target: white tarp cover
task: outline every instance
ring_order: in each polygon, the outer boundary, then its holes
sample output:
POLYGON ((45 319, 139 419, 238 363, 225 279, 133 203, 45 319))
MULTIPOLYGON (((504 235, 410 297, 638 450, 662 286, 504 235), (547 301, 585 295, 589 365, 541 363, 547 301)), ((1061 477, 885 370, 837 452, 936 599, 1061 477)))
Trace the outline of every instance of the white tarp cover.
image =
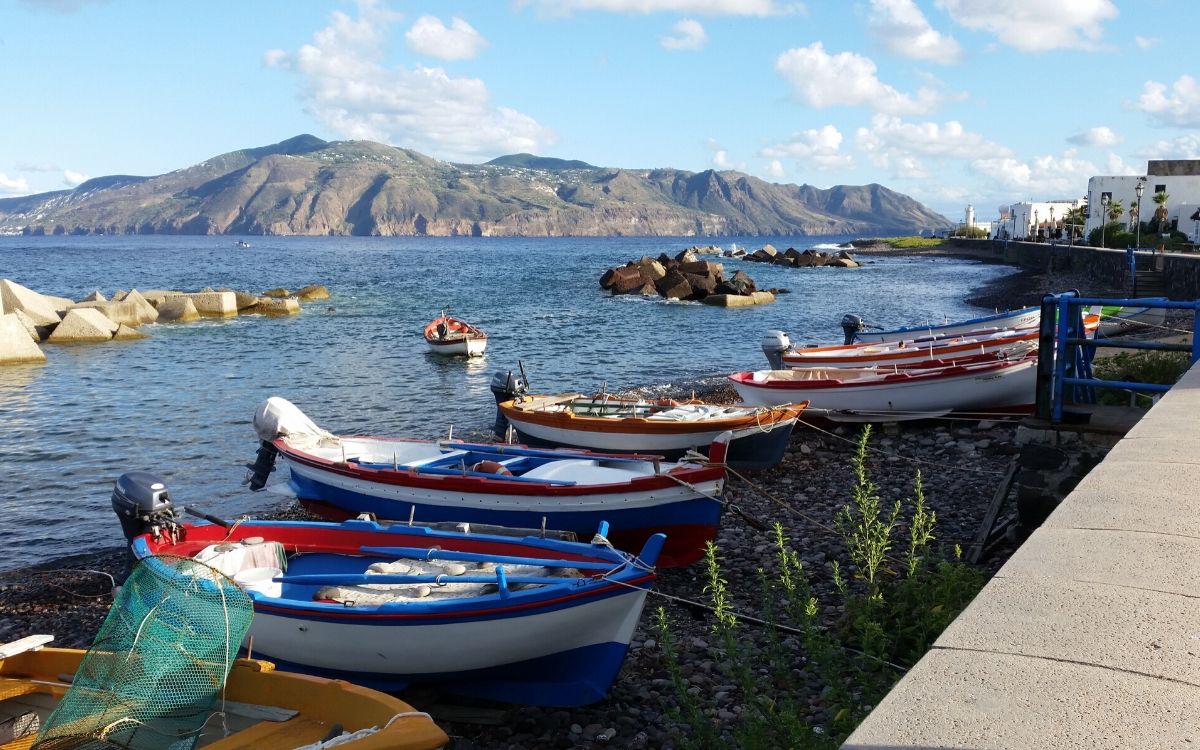
POLYGON ((260 439, 268 441, 283 437, 288 438, 288 443, 299 448, 314 447, 325 441, 337 442, 337 438, 332 434, 320 428, 297 407, 289 401, 281 397, 271 396, 256 408, 253 418, 253 426, 260 439))

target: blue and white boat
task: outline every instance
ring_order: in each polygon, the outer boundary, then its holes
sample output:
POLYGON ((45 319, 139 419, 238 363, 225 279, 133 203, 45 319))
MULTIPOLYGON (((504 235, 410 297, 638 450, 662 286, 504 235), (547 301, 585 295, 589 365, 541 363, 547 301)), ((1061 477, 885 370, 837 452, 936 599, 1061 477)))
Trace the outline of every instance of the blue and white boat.
MULTIPOLYGON (((413 684, 436 683, 454 692, 521 704, 573 707, 603 699, 620 670, 649 589, 656 579, 655 564, 665 537, 653 535, 637 556, 617 551, 607 542, 604 524, 590 544, 532 536, 518 537, 353 520, 342 523, 246 521, 227 527, 211 523, 157 525, 132 539, 133 554, 153 566, 158 554, 193 558, 230 576, 251 593, 255 615, 246 641, 253 653, 299 671, 344 678, 379 689, 396 690, 413 684)), ((160 564, 165 575, 186 575, 176 567, 160 564)))
MULTIPOLYGON (((1007 329, 1020 329, 1039 326, 1040 320, 1040 307, 1029 307, 956 322, 947 322, 940 324, 917 325, 888 330, 876 330, 868 331, 861 328, 853 333, 854 340, 863 343, 873 343, 890 342, 926 336, 960 336, 971 333, 991 332, 1007 329)), ((848 319, 858 317, 848 315, 843 318, 843 327, 849 335, 850 330, 846 329, 848 319)))

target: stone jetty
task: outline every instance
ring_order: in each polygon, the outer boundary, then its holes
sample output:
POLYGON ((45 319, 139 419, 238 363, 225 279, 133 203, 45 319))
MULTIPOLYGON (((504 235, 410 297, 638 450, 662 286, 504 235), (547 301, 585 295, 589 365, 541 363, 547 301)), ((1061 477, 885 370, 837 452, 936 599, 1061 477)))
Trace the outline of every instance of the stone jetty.
POLYGON ((740 270, 726 278, 723 263, 698 258, 701 253, 720 252, 718 248, 688 248, 672 258, 663 253, 655 259, 647 256, 607 270, 600 278, 600 286, 614 295, 637 294, 686 301, 698 301, 724 306, 742 306, 774 301, 773 293, 758 290, 752 278, 740 270))
POLYGON ((769 244, 752 253, 731 253, 726 257, 733 257, 755 262, 770 263, 774 265, 803 268, 810 267, 855 268, 861 265, 845 249, 832 254, 810 249, 799 251, 792 247, 780 252, 773 246, 769 244))
POLYGON ((148 337, 142 326, 160 323, 184 323, 209 318, 230 318, 242 315, 286 316, 300 314, 300 303, 331 298, 328 289, 322 285, 307 285, 294 294, 284 289, 273 289, 270 295, 224 289, 208 288, 193 292, 169 290, 118 291, 108 298, 97 289, 78 301, 41 294, 9 279, 0 279, 0 365, 46 362, 47 357, 40 344, 68 344, 134 340, 148 337))

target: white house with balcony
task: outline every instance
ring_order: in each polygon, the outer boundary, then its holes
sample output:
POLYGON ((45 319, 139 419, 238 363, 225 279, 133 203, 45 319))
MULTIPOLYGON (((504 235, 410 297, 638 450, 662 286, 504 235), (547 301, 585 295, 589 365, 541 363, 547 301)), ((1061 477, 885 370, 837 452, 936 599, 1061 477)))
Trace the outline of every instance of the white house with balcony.
POLYGON ((1040 237, 1044 239, 1054 236, 1056 230, 1061 230, 1065 238, 1070 229, 1065 226, 1068 211, 1086 204, 1086 199, 1062 199, 1037 202, 1031 201, 1013 204, 1000 210, 1000 218, 993 224, 992 239, 1031 240, 1040 237))
POLYGON ((1133 232, 1137 221, 1146 222, 1152 220, 1157 207, 1153 196, 1164 191, 1167 195, 1167 219, 1171 227, 1187 234, 1195 241, 1200 241, 1200 178, 1200 160, 1152 160, 1148 162, 1146 175, 1095 176, 1089 180, 1087 197, 1089 209, 1085 232, 1089 233, 1106 222, 1105 215, 1113 202, 1119 201, 1124 211, 1116 222, 1133 232), (1143 187, 1140 201, 1137 190, 1139 184, 1143 187))

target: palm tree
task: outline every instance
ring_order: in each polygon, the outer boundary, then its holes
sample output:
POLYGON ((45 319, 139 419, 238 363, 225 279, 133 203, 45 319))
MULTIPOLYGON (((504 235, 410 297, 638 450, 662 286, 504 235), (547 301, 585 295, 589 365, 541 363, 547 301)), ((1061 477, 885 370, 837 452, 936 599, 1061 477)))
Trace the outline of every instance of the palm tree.
POLYGON ((1107 211, 1108 217, 1110 222, 1115 222, 1119 220, 1124 213, 1124 208, 1120 200, 1113 200, 1108 204, 1107 211))
POLYGON ((1157 207, 1154 214, 1154 218, 1157 224, 1158 231, 1163 231, 1162 229, 1166 224, 1168 217, 1168 210, 1166 204, 1169 196, 1165 191, 1154 193, 1153 199, 1157 207))

